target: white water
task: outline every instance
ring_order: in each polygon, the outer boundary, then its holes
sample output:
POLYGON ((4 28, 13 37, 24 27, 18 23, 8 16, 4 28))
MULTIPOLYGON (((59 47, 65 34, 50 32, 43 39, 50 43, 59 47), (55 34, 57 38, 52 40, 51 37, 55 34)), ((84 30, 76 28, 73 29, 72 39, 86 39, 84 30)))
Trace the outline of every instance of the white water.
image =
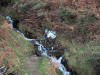
MULTIPOLYGON (((38 45, 38 50, 42 52, 41 55, 48 57, 49 59, 53 56, 49 56, 47 53, 47 49, 41 44, 36 40, 38 39, 30 39, 24 36, 24 34, 20 32, 20 31, 13 27, 13 21, 10 16, 6 16, 6 19, 10 22, 11 26, 11 29, 13 29, 20 34, 21 34, 24 39, 30 41, 34 41, 35 44, 38 45)), ((69 73, 61 62, 62 58, 62 56, 58 59, 57 60, 56 56, 54 60, 51 60, 51 62, 58 62, 60 64, 58 68, 59 70, 63 72, 63 75, 70 75, 70 71, 69 73)))
POLYGON ((0 74, 0 75, 4 75, 4 74, 7 70, 5 66, 6 65, 2 65, 1 67, 0 65, 0 71, 1 69, 0 74), (3 70, 4 71, 1 70, 2 68, 3 70))

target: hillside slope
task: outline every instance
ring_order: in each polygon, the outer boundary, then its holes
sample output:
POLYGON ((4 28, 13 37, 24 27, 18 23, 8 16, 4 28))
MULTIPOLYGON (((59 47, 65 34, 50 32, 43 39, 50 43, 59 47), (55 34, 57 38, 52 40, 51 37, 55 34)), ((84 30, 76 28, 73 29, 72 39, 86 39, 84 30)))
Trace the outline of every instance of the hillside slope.
POLYGON ((45 57, 38 57, 35 55, 35 51, 34 44, 33 42, 30 42, 26 40, 18 33, 10 28, 10 24, 3 18, 5 17, 0 16, 1 25, 0 26, 0 65, 4 65, 3 64, 7 67, 7 70, 6 75, 13 75, 11 74, 16 75, 48 75, 46 74, 51 75, 56 75, 63 74, 58 70, 57 70, 50 64, 49 60, 45 57))
MULTIPOLYGON (((15 21, 19 21, 15 26, 27 36, 31 38, 39 38, 43 37, 44 33, 44 29, 47 29, 45 28, 56 30, 57 34, 57 39, 56 39, 65 49, 65 55, 68 60, 68 64, 70 68, 78 73, 78 75, 99 75, 100 73, 100 1, 98 0, 41 0, 17 0, 19 1, 15 1, 14 4, 9 3, 8 6, 4 7, 2 7, 2 13, 3 11, 5 15, 7 15, 11 16, 14 20, 15 21)), ((33 43, 26 41, 17 33, 9 28, 9 24, 3 20, 1 20, 0 23, 2 23, 2 24, 0 24, 1 27, 0 30, 0 39, 1 41, 0 46, 1 44, 0 51, 0 55, 1 59, 5 57, 1 55, 3 53, 5 53, 4 49, 5 50, 9 50, 10 48, 10 52, 12 51, 14 59, 15 65, 13 69, 10 68, 8 72, 10 71, 11 73, 14 69, 18 69, 20 73, 20 74, 25 72, 25 67, 22 71, 21 64, 27 60, 21 60, 23 59, 27 59, 26 56, 31 54, 34 53, 33 49, 33 43), (16 57, 18 57, 19 58, 15 60, 16 57), (17 63, 18 65, 17 67, 16 65, 17 63), (1 25, 3 24, 3 26, 1 26, 1 25)), ((45 58, 38 60, 38 66, 38 68, 41 75, 43 75, 49 72, 50 71, 47 71, 48 64, 48 60, 45 58)), ((10 66, 12 66, 12 64, 8 64, 12 61, 7 58, 3 60, 5 61, 0 61, 10 66), (7 64, 6 62, 7 60, 7 64)), ((32 63, 26 62, 25 66, 27 64, 31 65, 30 64, 32 63)), ((35 66, 32 66, 29 71, 34 72, 32 71, 30 70, 35 66)), ((50 70, 54 73, 54 68, 53 71, 50 69, 48 70, 50 70)), ((28 59, 28 61, 31 61, 31 59, 28 59)), ((37 62, 37 61, 35 62, 36 64, 37 62)))
MULTIPOLYGON (((33 53, 34 52, 33 43, 25 40, 22 36, 13 30, 10 29, 10 24, 8 24, 8 23, 5 19, 4 21, 0 15, 0 20, 2 23, 0 27, 0 62, 1 66, 3 63, 7 68, 8 66, 7 75, 10 73, 14 73, 14 75, 25 75, 25 73, 31 73, 26 69, 28 69, 28 65, 25 64, 27 60, 31 60, 26 58, 33 55, 32 52, 33 53)), ((36 70, 38 69, 34 67, 35 71, 36 70)), ((37 60, 35 61, 32 61, 33 63, 37 61, 37 60)), ((34 57, 35 56, 33 56, 33 60, 34 60, 34 57)), ((34 66, 37 66, 35 63, 34 66)), ((36 59, 38 58, 35 58, 35 60, 36 59)))

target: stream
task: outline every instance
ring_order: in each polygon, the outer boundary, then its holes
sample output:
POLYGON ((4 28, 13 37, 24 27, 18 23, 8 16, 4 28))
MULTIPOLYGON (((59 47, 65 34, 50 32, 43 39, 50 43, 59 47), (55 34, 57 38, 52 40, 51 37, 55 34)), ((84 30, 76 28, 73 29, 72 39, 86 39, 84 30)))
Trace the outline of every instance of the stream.
POLYGON ((63 58, 63 56, 60 56, 58 59, 56 56, 52 56, 48 55, 48 51, 46 47, 41 43, 41 40, 36 39, 32 39, 25 37, 23 33, 22 33, 18 30, 15 28, 14 29, 14 24, 13 26, 14 22, 10 16, 6 16, 6 19, 10 22, 11 26, 11 29, 15 30, 17 32, 22 35, 22 36, 25 40, 32 41, 33 41, 38 48, 36 49, 40 52, 41 56, 45 56, 46 57, 50 60, 51 64, 53 64, 53 66, 56 66, 59 70, 63 72, 63 75, 71 75, 71 73, 66 69, 68 68, 65 68, 64 64, 61 63, 63 62, 61 62, 63 58), (57 64, 58 64, 58 65, 57 66, 57 64))

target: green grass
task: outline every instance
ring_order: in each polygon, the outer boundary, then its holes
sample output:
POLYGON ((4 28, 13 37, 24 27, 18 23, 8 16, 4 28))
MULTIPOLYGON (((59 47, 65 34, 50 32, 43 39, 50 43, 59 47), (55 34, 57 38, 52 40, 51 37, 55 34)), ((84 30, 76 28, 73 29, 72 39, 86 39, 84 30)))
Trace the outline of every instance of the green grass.
POLYGON ((39 74, 42 75, 46 75, 46 73, 48 69, 48 64, 49 60, 45 57, 41 57, 39 61, 38 60, 38 64, 39 74))
POLYGON ((100 60, 100 41, 96 41, 88 42, 84 44, 75 42, 75 41, 70 42, 66 40, 63 38, 59 38, 60 43, 67 48, 66 52, 65 53, 66 59, 68 59, 69 67, 76 71, 79 75, 97 75, 98 74, 98 70, 100 70, 99 65, 100 67, 100 63, 97 61, 100 60))
POLYGON ((30 51, 31 53, 34 49, 33 48, 33 43, 30 42, 25 40, 22 36, 14 31, 11 31, 10 34, 12 40, 17 41, 18 44, 20 44, 20 47, 16 47, 18 46, 14 45, 14 42, 11 41, 8 45, 9 47, 10 48, 14 51, 17 57, 17 59, 19 62, 20 63, 16 62, 15 64, 15 68, 18 67, 18 68, 20 71, 20 72, 24 73, 21 75, 25 75, 23 74, 27 72, 27 68, 24 64, 26 61, 26 56, 27 58, 29 54, 30 56, 30 51))
POLYGON ((63 73, 58 69, 56 69, 56 74, 59 75, 63 75, 63 73))
MULTIPOLYGON (((25 65, 26 57, 28 57, 32 51, 34 51, 33 43, 25 40, 22 36, 13 30, 9 29, 8 31, 9 39, 11 40, 6 41, 8 40, 0 39, 1 41, 0 42, 3 42, 5 46, 6 47, 12 51, 16 57, 13 57, 9 54, 5 55, 7 56, 2 60, 3 65, 4 64, 8 67, 10 67, 6 65, 13 64, 12 65, 12 68, 9 68, 7 72, 7 74, 14 71, 18 71, 18 74, 16 75, 25 75, 25 74, 27 71, 27 67, 25 65), (13 62, 12 63, 8 63, 8 60, 12 60, 13 62)), ((2 47, 0 47, 0 52, 4 50, 4 48, 2 47)))
MULTIPOLYGON (((49 62, 49 59, 45 57, 41 57, 38 62, 38 67, 39 75, 48 75, 46 74, 51 75, 52 75, 52 71, 51 70, 52 66, 49 62)), ((57 69, 56 68, 54 74, 57 75, 63 75, 61 71, 57 69)))

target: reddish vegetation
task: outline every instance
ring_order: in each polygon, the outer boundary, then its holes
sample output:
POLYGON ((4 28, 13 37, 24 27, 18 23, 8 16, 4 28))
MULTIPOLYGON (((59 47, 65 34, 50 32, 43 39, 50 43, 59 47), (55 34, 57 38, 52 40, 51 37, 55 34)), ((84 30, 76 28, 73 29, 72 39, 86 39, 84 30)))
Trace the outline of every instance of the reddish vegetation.
POLYGON ((55 3, 59 6, 57 7, 62 6, 63 6, 71 8, 72 10, 81 9, 91 9, 96 15, 100 16, 100 7, 99 9, 96 7, 100 6, 100 0, 62 0, 64 1, 60 0, 44 0, 45 3, 51 2, 54 3, 55 3))
POLYGON ((56 67, 52 66, 51 71, 52 75, 55 75, 55 68, 56 67))
POLYGON ((66 7, 68 7, 74 10, 79 9, 90 9, 98 16, 100 16, 100 8, 98 8, 96 7, 100 6, 100 0, 64 0, 64 2, 60 2, 59 0, 56 2, 59 3, 61 5, 62 4, 66 7))
MULTIPOLYGON (((23 13, 19 14, 22 18, 23 16, 24 21, 23 19, 23 23, 29 25, 32 29, 34 31, 38 33, 39 34, 40 34, 44 31, 43 30, 42 28, 41 30, 42 24, 47 23, 49 23, 51 25, 52 29, 57 31, 58 32, 66 32, 70 30, 70 31, 74 31, 74 29, 75 29, 73 25, 66 25, 60 22, 59 23, 59 18, 57 14, 57 11, 60 6, 62 6, 70 8, 72 11, 72 12, 76 13, 76 10, 79 9, 90 9, 98 16, 100 16, 100 13, 99 8, 96 7, 99 6, 100 1, 98 0, 62 0, 64 1, 58 0, 43 0, 43 3, 46 5, 44 9, 43 7, 43 11, 45 12, 45 16, 44 17, 46 18, 38 17, 37 14, 38 11, 37 10, 33 10, 32 13, 35 13, 31 15, 29 14, 25 14, 23 13)), ((27 2, 27 0, 23 0, 22 0, 25 4, 25 1, 27 2)), ((30 7, 31 9, 31 6, 30 7)))
POLYGON ((56 75, 56 70, 55 72, 56 68, 53 64, 52 66, 50 62, 49 61, 47 68, 48 66, 47 70, 46 75, 56 75))
POLYGON ((9 25, 7 21, 4 21, 2 26, 0 27, 3 29, 11 28, 10 27, 10 23, 9 25))
POLYGON ((7 57, 7 60, 9 68, 12 68, 13 60, 12 62, 12 57, 15 58, 16 58, 16 57, 13 51, 9 48, 5 46, 3 51, 0 52, 0 64, 3 64, 3 59, 6 59, 7 57))
POLYGON ((10 28, 10 24, 9 24, 5 21, 1 27, 0 30, 0 39, 5 39, 3 40, 9 41, 10 39, 9 35, 8 34, 8 29, 10 28))
MULTIPOLYGON (((44 13, 45 11, 45 16, 43 17, 38 17, 37 15, 38 11, 36 10, 34 10, 31 12, 35 14, 33 14, 29 15, 31 14, 26 14, 23 12, 22 12, 17 16, 20 16, 22 18, 23 16, 23 21, 21 21, 25 26, 26 24, 31 27, 32 31, 32 32, 36 32, 38 34, 43 34, 43 29, 41 29, 42 25, 42 24, 49 23, 51 25, 52 29, 58 31, 58 33, 60 29, 60 32, 65 31, 66 33, 67 29, 68 29, 72 31, 74 30, 74 26, 70 25, 66 25, 56 20, 58 20, 59 19, 57 13, 57 11, 60 5, 61 5, 58 1, 59 0, 54 0, 50 1, 46 0, 42 0, 44 1, 42 2, 46 4, 45 8, 43 8, 44 13)), ((63 4, 61 1, 62 5, 64 5, 63 4)), ((26 0, 22 0, 24 1, 26 0)), ((31 6, 30 7, 31 9, 31 6)))
POLYGON ((10 40, 11 42, 11 39, 9 35, 8 36, 8 31, 10 27, 10 25, 5 21, 1 27, 0 28, 0 40, 5 40, 5 42, 0 41, 0 48, 1 46, 2 50, 0 50, 0 64, 4 64, 3 60, 6 59, 8 64, 7 64, 11 70, 12 67, 14 62, 13 63, 12 58, 16 58, 16 56, 14 52, 9 48, 8 48, 7 44, 10 40))
MULTIPOLYGON (((63 23, 54 21, 52 23, 52 19, 48 16, 53 16, 48 14, 51 13, 49 12, 45 12, 45 16, 48 23, 49 22, 53 30, 55 30, 59 32, 59 30, 62 30, 60 31, 64 30, 62 31, 66 30, 65 31, 68 29, 72 30, 73 31, 74 30, 74 26, 70 25, 64 25, 63 23), (60 28, 60 29, 59 29, 59 28, 60 28)), ((53 15, 54 13, 51 12, 53 15)))

